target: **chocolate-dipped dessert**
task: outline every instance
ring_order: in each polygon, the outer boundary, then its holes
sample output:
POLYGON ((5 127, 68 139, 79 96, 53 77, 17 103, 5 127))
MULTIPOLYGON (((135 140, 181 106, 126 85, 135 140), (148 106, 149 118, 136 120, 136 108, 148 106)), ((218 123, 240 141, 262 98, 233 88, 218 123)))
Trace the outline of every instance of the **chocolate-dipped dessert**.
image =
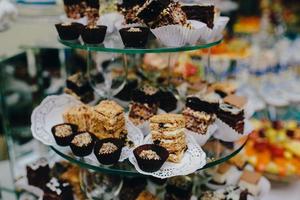
POLYGON ((150 32, 149 28, 145 27, 132 27, 128 28, 123 28, 119 31, 123 42, 126 48, 127 47, 137 48, 141 48, 145 47, 148 40, 149 32, 150 32))
POLYGON ((107 29, 107 26, 101 26, 93 25, 89 25, 84 28, 81 34, 81 36, 83 40, 86 44, 100 44, 104 41, 107 29))
POLYGON ((79 23, 58 23, 60 24, 56 24, 55 26, 59 35, 60 39, 65 40, 77 40, 79 37, 81 29, 81 27, 79 23))
POLYGON ((71 142, 74 136, 78 129, 77 125, 66 123, 62 123, 64 124, 59 124, 53 127, 52 127, 51 131, 55 139, 56 143, 60 146, 66 146, 70 145, 71 142))
POLYGON ((94 137, 91 133, 87 132, 81 132, 76 135, 75 135, 70 144, 71 149, 75 156, 83 157, 87 156, 92 153, 94 146, 95 141, 94 137))

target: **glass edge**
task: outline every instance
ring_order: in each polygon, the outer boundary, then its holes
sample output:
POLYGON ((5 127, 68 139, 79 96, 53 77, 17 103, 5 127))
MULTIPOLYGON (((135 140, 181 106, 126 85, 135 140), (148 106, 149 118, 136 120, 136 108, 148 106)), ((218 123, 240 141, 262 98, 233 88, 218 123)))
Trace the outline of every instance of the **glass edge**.
MULTIPOLYGON (((75 164, 85 168, 88 169, 93 170, 97 172, 100 172, 108 174, 117 174, 123 176, 146 176, 148 175, 144 175, 137 172, 132 172, 124 170, 113 169, 109 169, 104 167, 99 167, 85 163, 70 157, 61 152, 54 147, 52 146, 50 146, 51 149, 60 156, 65 159, 75 164)), ((230 159, 239 153, 245 146, 248 140, 248 137, 245 142, 237 149, 229 155, 228 155, 217 160, 206 164, 204 167, 196 171, 200 171, 208 168, 213 167, 222 163, 230 159)))
POLYGON ((73 43, 69 41, 65 41, 58 38, 58 41, 62 44, 69 47, 74 49, 78 49, 90 51, 104 52, 111 53, 133 54, 156 53, 171 53, 180 52, 191 51, 210 48, 217 45, 221 43, 223 39, 222 38, 210 43, 204 44, 200 44, 192 46, 174 47, 167 47, 148 49, 128 49, 112 48, 98 47, 73 43))

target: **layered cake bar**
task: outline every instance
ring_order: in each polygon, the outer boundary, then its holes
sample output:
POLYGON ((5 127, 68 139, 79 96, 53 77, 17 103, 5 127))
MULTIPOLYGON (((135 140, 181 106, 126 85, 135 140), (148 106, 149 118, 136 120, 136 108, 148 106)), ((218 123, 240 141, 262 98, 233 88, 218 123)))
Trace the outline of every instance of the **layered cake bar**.
POLYGON ((152 28, 157 28, 162 26, 173 25, 177 25, 175 24, 182 25, 186 25, 187 23, 187 19, 186 15, 183 11, 179 2, 174 2, 172 1, 157 17, 157 18, 152 21, 146 23, 152 28))
POLYGON ((130 105, 129 117, 132 122, 136 125, 139 125, 143 123, 148 120, 157 113, 158 108, 158 104, 159 104, 157 96, 158 92, 158 89, 148 85, 146 85, 141 88, 134 91, 132 95, 132 101, 130 105))
POLYGON ((138 17, 144 21, 146 23, 150 22, 155 20, 159 15, 171 2, 171 0, 146 0, 146 1, 139 9, 137 13, 137 17, 138 17))
POLYGON ((216 116, 214 113, 216 112, 219 105, 220 100, 219 96, 213 93, 211 93, 199 98, 199 97, 194 96, 188 97, 186 103, 186 107, 183 111, 183 115, 185 116, 186 122, 186 128, 192 131, 196 132, 200 134, 206 134, 207 131, 209 126, 215 122, 216 116))
POLYGON ((105 101, 101 101, 98 105, 94 107, 94 111, 95 111, 92 118, 96 120, 91 120, 90 125, 90 132, 91 132, 101 139, 110 138, 122 138, 126 135, 124 111, 122 107, 114 101, 104 100, 105 101))
POLYGON ((93 90, 85 76, 81 73, 77 73, 67 78, 66 84, 65 93, 69 94, 73 96, 81 101, 85 103, 87 103, 93 100, 94 100, 94 95, 93 90))
POLYGON ((259 185, 258 185, 261 178, 262 177, 261 174, 257 173, 258 172, 253 172, 246 170, 245 170, 242 175, 238 184, 239 186, 248 190, 248 192, 254 196, 257 196, 259 193, 260 189, 259 185))
POLYGON ((214 26, 214 11, 215 7, 212 5, 184 5, 186 6, 182 6, 182 10, 186 13, 188 19, 191 20, 198 20, 208 25, 206 26, 212 29, 214 26))
POLYGON ((217 113, 217 117, 222 121, 228 125, 236 131, 241 134, 243 134, 244 130, 244 110, 239 108, 235 106, 224 103, 220 105, 217 113))
POLYGON ((152 139, 154 143, 159 145, 167 149, 170 155, 169 156, 168 160, 172 162, 180 162, 187 148, 186 137, 184 132, 185 124, 185 119, 183 115, 175 114, 162 114, 160 115, 156 115, 151 118, 150 119, 150 126, 152 139))
POLYGON ((88 106, 81 104, 82 105, 77 105, 70 108, 63 113, 63 119, 65 123, 68 123, 73 124, 78 126, 78 130, 79 132, 83 131, 87 131, 89 128, 89 123, 91 116, 92 108, 88 106))
POLYGON ((224 164, 219 165, 217 170, 215 174, 213 176, 212 180, 210 182, 214 184, 221 185, 225 185, 227 180, 230 175, 230 170, 232 166, 233 165, 231 165, 227 163, 222 163, 224 164))
POLYGON ((43 200, 74 200, 72 188, 70 184, 66 182, 59 181, 58 179, 54 178, 52 178, 46 185, 44 192, 43 200))
POLYGON ((34 186, 41 188, 44 188, 45 184, 50 180, 50 175, 49 177, 50 172, 50 168, 48 162, 45 158, 40 158, 40 159, 26 166, 27 174, 28 184, 34 186))

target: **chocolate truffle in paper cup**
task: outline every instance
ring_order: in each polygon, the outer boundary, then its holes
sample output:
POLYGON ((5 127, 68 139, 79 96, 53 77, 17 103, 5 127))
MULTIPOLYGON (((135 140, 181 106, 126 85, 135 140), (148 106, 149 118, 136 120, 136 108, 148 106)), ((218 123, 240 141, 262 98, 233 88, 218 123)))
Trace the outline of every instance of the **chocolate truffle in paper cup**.
POLYGON ((106 165, 110 165, 114 164, 118 162, 120 157, 123 145, 123 141, 119 139, 113 138, 107 138, 109 139, 105 139, 97 141, 94 148, 94 153, 98 161, 102 164, 106 165))
POLYGON ((146 172, 154 172, 159 170, 163 165, 166 161, 169 156, 169 152, 164 148, 160 146, 153 144, 146 144, 136 148, 133 152, 136 159, 141 170, 142 170, 146 172))

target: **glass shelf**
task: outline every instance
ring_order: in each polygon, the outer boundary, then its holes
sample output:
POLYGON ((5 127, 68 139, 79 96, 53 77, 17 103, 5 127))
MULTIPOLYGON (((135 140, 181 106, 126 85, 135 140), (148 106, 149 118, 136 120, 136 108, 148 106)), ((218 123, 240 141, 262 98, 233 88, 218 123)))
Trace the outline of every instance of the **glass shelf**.
POLYGON ((174 47, 165 47, 160 44, 155 40, 151 40, 147 43, 149 43, 146 48, 139 48, 141 49, 133 48, 124 48, 122 42, 123 41, 117 41, 108 39, 103 43, 105 44, 97 45, 88 45, 79 40, 75 41, 68 41, 62 40, 58 38, 58 41, 64 45, 74 49, 81 49, 91 51, 108 52, 112 53, 133 54, 155 53, 170 53, 179 52, 190 51, 209 48, 217 45, 221 43, 222 39, 217 40, 206 44, 197 44, 192 46, 174 47))
MULTIPOLYGON (((74 156, 69 148, 55 147, 51 146, 51 149, 60 156, 70 162, 80 166, 82 168, 93 170, 97 172, 109 174, 115 174, 125 176, 146 176, 137 172, 132 164, 127 160, 121 163, 111 166, 105 166, 90 160, 87 162, 82 158, 74 156)), ((242 142, 236 143, 232 149, 227 147, 228 143, 226 145, 218 140, 212 140, 206 143, 202 148, 206 152, 207 158, 207 163, 201 170, 208 169, 206 168, 211 168, 220 164, 227 161, 236 155, 243 149, 247 142, 249 138, 244 138, 242 142)), ((229 146, 233 144, 231 143, 229 146)))

